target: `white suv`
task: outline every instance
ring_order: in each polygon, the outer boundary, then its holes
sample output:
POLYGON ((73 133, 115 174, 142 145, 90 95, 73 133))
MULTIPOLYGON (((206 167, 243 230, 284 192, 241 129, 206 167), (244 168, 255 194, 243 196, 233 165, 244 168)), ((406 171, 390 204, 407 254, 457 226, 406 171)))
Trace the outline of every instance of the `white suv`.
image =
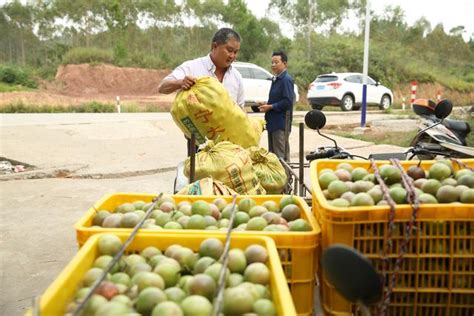
MULTIPOLYGON (((307 96, 308 101, 314 109, 322 110, 325 105, 335 105, 340 106, 343 111, 358 110, 362 104, 363 74, 359 73, 332 73, 320 75, 310 84, 307 96)), ((385 110, 390 108, 393 101, 393 95, 392 91, 369 77, 367 77, 367 104, 374 104, 378 105, 380 109, 385 110)))
MULTIPOLYGON (((245 101, 245 106, 250 106, 254 112, 258 112, 258 109, 256 105, 257 102, 264 102, 268 101, 268 98, 273 76, 272 74, 263 68, 251 63, 241 62, 235 62, 231 64, 239 71, 243 78, 245 101)), ((299 99, 298 89, 295 83, 294 87, 295 95, 295 102, 299 99)))

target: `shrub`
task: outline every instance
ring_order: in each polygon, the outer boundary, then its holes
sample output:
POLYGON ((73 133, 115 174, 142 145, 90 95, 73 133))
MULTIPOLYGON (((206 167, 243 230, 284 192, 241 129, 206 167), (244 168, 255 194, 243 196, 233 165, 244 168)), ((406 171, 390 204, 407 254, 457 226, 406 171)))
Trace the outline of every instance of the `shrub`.
POLYGON ((37 83, 32 79, 30 73, 24 69, 17 66, 11 65, 0 65, 0 82, 2 82, 11 85, 21 85, 26 87, 35 88, 37 87, 37 83))
POLYGON ((79 48, 74 48, 70 50, 64 55, 62 64, 72 64, 93 63, 107 63, 112 64, 114 60, 112 51, 97 48, 93 48, 77 47, 79 48))

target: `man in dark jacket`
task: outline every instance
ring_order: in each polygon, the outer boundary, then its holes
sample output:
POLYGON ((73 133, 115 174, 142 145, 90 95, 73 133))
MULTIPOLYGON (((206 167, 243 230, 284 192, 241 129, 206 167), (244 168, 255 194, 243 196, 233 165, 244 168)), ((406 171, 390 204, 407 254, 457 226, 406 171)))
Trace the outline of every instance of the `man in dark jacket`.
POLYGON ((282 51, 277 51, 272 54, 272 70, 274 74, 273 81, 270 89, 268 102, 259 106, 259 112, 265 112, 266 127, 268 134, 269 151, 274 153, 287 161, 289 160, 289 135, 291 131, 291 125, 293 110, 293 104, 295 100, 294 85, 292 77, 287 72, 287 55, 282 51))

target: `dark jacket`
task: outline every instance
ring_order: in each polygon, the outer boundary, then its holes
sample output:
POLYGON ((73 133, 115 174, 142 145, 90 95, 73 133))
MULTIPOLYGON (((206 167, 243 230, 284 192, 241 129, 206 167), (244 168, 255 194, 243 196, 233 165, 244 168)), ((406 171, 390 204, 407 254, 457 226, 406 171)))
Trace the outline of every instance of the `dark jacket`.
POLYGON ((294 100, 295 98, 293 80, 286 70, 273 79, 269 94, 268 104, 271 104, 273 108, 269 111, 265 113, 266 127, 269 133, 278 130, 285 130, 285 117, 287 110, 290 118, 289 125, 289 131, 291 128, 291 124, 294 100))

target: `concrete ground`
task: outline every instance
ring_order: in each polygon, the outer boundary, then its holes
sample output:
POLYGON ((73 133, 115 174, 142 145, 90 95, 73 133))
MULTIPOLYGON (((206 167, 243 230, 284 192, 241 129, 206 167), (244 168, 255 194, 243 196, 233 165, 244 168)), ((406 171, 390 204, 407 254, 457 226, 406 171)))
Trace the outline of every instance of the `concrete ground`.
MULTIPOLYGON (((22 315, 32 303, 32 298, 42 293, 71 259, 77 250, 73 225, 93 203, 109 192, 171 193, 177 164, 186 158, 185 140, 169 113, 123 113, 116 114, 0 114, 0 156, 35 166, 33 170, 20 173, 0 176, 0 284, 0 315, 22 315)), ((402 149, 394 146, 380 146, 356 140, 335 137, 339 144, 355 154, 364 156, 376 152, 396 152, 402 149)), ((305 153, 319 146, 331 145, 330 141, 317 135, 315 131, 305 130, 305 153)), ((328 125, 357 124, 360 116, 348 113, 328 114, 328 125)), ((292 161, 296 161, 298 156, 298 131, 296 127, 290 137, 292 161)), ((386 118, 385 114, 369 113, 367 118, 369 122, 386 118)), ((260 146, 267 147, 266 136, 264 132, 260 146)), ((296 120, 302 119, 303 113, 296 113, 296 120)))

